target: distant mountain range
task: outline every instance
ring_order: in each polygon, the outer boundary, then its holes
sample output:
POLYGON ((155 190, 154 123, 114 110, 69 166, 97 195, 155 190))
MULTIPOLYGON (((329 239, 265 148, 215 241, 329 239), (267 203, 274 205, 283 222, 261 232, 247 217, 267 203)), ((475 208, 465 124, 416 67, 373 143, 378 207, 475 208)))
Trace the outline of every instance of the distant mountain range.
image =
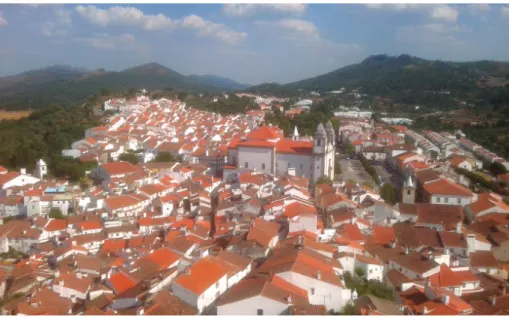
POLYGON ((312 91, 325 92, 342 88, 362 88, 366 94, 390 96, 394 94, 422 91, 457 91, 465 93, 483 87, 503 86, 509 83, 509 63, 492 61, 459 62, 433 61, 404 54, 399 56, 377 55, 370 56, 360 63, 347 66, 322 75, 283 85, 275 83, 266 83, 248 88, 252 92, 289 94, 300 91, 312 91))
POLYGON ((363 92, 370 95, 394 97, 414 102, 411 98, 421 95, 425 92, 450 91, 457 97, 476 96, 480 90, 506 86, 509 82, 509 63, 492 61, 452 62, 428 60, 404 54, 399 56, 373 55, 359 63, 347 66, 322 75, 287 84, 267 83, 250 87, 232 80, 213 75, 194 75, 186 76, 157 63, 145 64, 117 72, 103 70, 89 71, 74 67, 58 65, 0 78, 0 109, 37 109, 52 103, 66 105, 83 101, 92 95, 98 94, 103 87, 115 91, 119 91, 133 88, 153 90, 169 88, 180 91, 199 92, 245 91, 266 94, 286 95, 293 96, 312 91, 325 92, 342 88, 361 88, 363 92))
POLYGON ((125 90, 131 88, 144 88, 151 90, 170 88, 174 90, 180 90, 192 92, 219 92, 245 88, 248 86, 229 79, 211 75, 197 75, 185 76, 175 71, 157 63, 149 63, 117 72, 101 70, 89 71, 69 66, 58 65, 22 73, 17 75, 0 78, 0 109, 36 109, 53 103, 57 104, 68 105, 83 101, 90 96, 100 93, 101 88, 107 88, 113 91, 125 90))

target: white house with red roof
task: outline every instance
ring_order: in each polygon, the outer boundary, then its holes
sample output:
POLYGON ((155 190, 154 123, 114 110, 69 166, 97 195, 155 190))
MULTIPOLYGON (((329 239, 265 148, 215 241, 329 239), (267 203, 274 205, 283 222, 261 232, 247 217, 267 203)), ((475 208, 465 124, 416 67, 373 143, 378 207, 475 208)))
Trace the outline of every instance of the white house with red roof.
POLYGON ((172 285, 173 293, 179 298, 185 302, 196 307, 200 313, 216 300, 222 294, 227 290, 228 274, 228 270, 213 260, 214 256, 208 256, 201 259, 188 268, 186 272, 176 278, 172 285))
POLYGON ((292 138, 284 138, 282 131, 278 128, 270 126, 263 126, 249 133, 246 138, 242 139, 238 138, 229 143, 228 148, 228 166, 236 167, 237 171, 254 170, 278 176, 288 174, 304 177, 310 180, 315 181, 322 176, 326 176, 332 179, 334 174, 335 133, 331 123, 329 122, 324 129, 323 123, 319 125, 316 131, 313 142, 301 140, 296 132, 292 138))

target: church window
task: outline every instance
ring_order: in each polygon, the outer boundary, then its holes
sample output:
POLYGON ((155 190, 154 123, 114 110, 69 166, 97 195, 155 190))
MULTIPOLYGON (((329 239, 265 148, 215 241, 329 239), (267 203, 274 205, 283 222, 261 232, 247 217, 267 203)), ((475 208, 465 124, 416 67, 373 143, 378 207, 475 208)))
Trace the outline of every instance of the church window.
POLYGON ((321 140, 319 139, 317 139, 317 146, 321 146, 321 140))

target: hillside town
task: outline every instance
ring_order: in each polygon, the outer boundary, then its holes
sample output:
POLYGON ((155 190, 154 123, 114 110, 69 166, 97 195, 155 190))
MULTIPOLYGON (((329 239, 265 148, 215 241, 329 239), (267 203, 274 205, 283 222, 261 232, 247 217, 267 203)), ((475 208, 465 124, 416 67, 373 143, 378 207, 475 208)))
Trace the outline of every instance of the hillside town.
POLYGON ((329 121, 318 124, 313 135, 302 134, 296 125, 289 136, 279 127, 264 122, 265 115, 276 111, 290 118, 309 111, 320 97, 302 99, 285 111, 281 104, 285 100, 252 94, 238 94, 253 99, 260 108, 226 116, 191 108, 179 99, 151 99, 145 91, 130 99, 109 99, 102 108, 109 112, 102 125, 88 129, 82 139, 74 141, 61 155, 88 164, 87 183, 77 183, 50 175, 45 157, 35 163, 35 170, 10 171, 0 166, 0 294, 2 315, 320 315, 337 314, 364 315, 509 315, 509 289, 509 207, 503 191, 509 183, 509 173, 493 174, 492 164, 509 170, 509 162, 468 139, 462 132, 416 131, 405 118, 375 119, 371 111, 343 107, 334 113, 337 128, 329 121), (497 187, 483 188, 473 176, 481 174, 496 181, 497 187), (136 162, 123 160, 127 156, 136 162))

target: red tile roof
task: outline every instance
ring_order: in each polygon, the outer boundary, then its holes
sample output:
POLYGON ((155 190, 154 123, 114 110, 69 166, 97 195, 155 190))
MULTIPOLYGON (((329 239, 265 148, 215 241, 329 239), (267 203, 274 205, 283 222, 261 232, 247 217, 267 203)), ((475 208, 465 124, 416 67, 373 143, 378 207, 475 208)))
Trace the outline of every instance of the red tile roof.
POLYGON ((46 225, 44 229, 44 230, 49 232, 54 231, 61 231, 66 229, 67 227, 67 222, 66 220, 56 219, 50 219, 48 223, 46 225))
POLYGON ((441 179, 436 181, 424 184, 423 188, 424 188, 427 193, 431 195, 437 194, 442 195, 448 195, 467 196, 471 197, 473 195, 470 190, 460 185, 456 184, 444 179, 441 179))
POLYGON ((248 139, 258 139, 262 140, 271 139, 276 139, 281 138, 283 137, 282 133, 280 129, 276 127, 270 127, 265 125, 249 133, 247 136, 248 139))
POLYGON ((129 277, 127 274, 120 271, 111 275, 109 279, 109 282, 115 291, 117 295, 121 294, 131 288, 137 285, 137 283, 134 279, 129 277))
POLYGON ((313 151, 313 142, 307 141, 296 141, 289 139, 280 139, 276 144, 276 152, 280 153, 299 154, 311 154, 313 151))
POLYGON ((190 268, 189 274, 184 274, 178 277, 175 281, 175 283, 192 292, 197 295, 201 295, 211 286, 219 281, 223 277, 228 273, 226 269, 218 265, 214 261, 209 260, 210 256, 201 259, 193 264, 190 268))

